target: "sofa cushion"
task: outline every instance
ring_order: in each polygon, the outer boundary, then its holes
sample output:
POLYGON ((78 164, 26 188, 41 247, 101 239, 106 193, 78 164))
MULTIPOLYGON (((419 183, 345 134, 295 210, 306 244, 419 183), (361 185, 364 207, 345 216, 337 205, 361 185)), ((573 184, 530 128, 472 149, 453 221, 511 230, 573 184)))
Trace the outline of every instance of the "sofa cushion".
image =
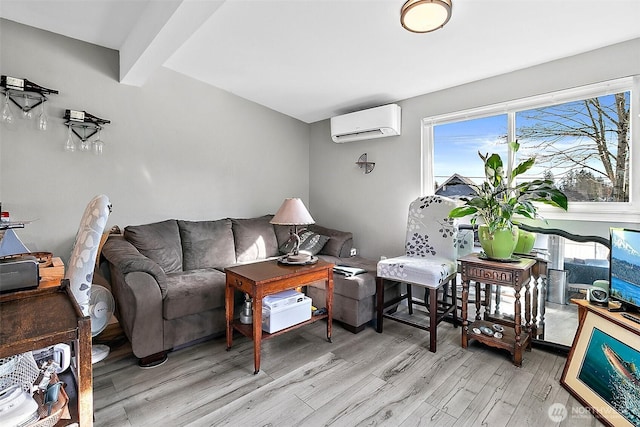
POLYGON ((158 264, 163 269, 165 273, 169 273, 182 271, 182 249, 177 221, 175 220, 165 220, 165 221, 143 225, 125 227, 124 234, 125 239, 132 243, 141 253, 158 264))
POLYGON ((176 319, 185 316, 216 308, 225 308, 225 285, 226 283, 225 274, 215 269, 199 269, 178 273, 174 273, 167 275, 167 295, 163 304, 163 317, 168 320, 176 319))
MULTIPOLYGON (((321 235, 309 230, 306 230, 299 233, 300 240, 299 251, 314 255, 318 254, 325 245, 330 237, 321 235)), ((295 244, 295 240, 292 235, 286 242, 279 247, 280 254, 289 254, 294 248, 295 244)))
POLYGON ((278 255, 278 245, 276 236, 273 225, 269 222, 273 217, 273 215, 266 215, 261 217, 249 219, 231 219, 232 223, 232 227, 235 243, 235 247, 236 261, 240 263, 247 262, 273 257, 278 255))
POLYGON ((434 257, 429 258, 409 256, 406 255, 397 257, 380 260, 377 265, 377 276, 381 278, 416 284, 428 288, 438 288, 444 283, 445 279, 449 277, 457 271, 457 262, 446 258, 434 257))
POLYGON ((187 271, 205 268, 222 268, 234 264, 236 260, 234 241, 231 223, 230 219, 224 219, 215 221, 200 221, 196 222, 179 220, 178 225, 181 239, 183 255, 183 270, 187 271))

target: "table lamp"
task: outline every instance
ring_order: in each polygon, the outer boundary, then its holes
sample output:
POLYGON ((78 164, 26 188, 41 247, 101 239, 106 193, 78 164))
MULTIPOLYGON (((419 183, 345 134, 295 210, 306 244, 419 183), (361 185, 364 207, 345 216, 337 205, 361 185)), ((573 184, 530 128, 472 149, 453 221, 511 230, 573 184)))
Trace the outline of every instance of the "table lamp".
POLYGON ((288 262, 305 262, 311 260, 311 255, 299 253, 300 238, 298 234, 298 226, 305 225, 314 224, 315 222, 306 208, 303 202, 298 198, 286 198, 283 203, 270 222, 276 225, 284 225, 293 226, 293 231, 290 230, 290 233, 295 240, 294 248, 287 258, 288 262))

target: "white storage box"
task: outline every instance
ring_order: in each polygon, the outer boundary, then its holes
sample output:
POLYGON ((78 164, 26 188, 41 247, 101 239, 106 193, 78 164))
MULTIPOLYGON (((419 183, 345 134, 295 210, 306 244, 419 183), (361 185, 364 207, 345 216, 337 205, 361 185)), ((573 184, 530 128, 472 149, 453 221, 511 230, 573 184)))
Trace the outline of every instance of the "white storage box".
POLYGON ((262 329, 269 333, 273 333, 310 319, 311 317, 311 299, 300 293, 294 291, 297 295, 290 295, 283 297, 277 297, 279 293, 263 298, 262 319, 262 329))

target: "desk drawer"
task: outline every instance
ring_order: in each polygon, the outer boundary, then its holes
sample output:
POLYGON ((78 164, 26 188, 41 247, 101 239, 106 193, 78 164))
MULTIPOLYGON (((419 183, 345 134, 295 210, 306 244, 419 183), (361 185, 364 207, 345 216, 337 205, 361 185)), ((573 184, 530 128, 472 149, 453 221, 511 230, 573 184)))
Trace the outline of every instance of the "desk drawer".
POLYGON ((492 268, 486 268, 479 266, 468 264, 464 266, 466 271, 463 270, 462 275, 463 279, 485 283, 489 283, 499 285, 503 284, 506 285, 513 285, 513 271, 505 271, 492 268))

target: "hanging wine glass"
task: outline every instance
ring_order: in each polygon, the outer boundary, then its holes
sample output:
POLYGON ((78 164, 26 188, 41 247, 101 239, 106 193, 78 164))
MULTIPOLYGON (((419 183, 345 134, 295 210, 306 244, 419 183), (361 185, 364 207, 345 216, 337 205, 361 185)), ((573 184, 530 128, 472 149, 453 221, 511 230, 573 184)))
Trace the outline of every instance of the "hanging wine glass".
POLYGON ((22 109, 22 118, 25 119, 30 119, 33 117, 31 108, 30 107, 29 98, 25 93, 24 98, 24 105, 22 109))
POLYGON ((68 152, 75 152, 76 148, 75 143, 73 139, 72 130, 71 126, 69 124, 68 129, 68 134, 67 139, 64 146, 64 150, 68 152))
POLYGON ((104 143, 101 138, 101 128, 99 128, 98 131, 96 140, 93 143, 93 153, 96 155, 102 155, 103 151, 104 143))
POLYGON ((91 144, 86 134, 86 127, 83 127, 83 138, 81 138, 80 147, 80 151, 89 151, 91 148, 91 144))
POLYGON ((45 110, 44 106, 44 102, 43 101, 40 105, 40 113, 38 119, 38 129, 42 131, 46 131, 48 123, 48 119, 45 110))
POLYGON ((9 92, 5 92, 5 99, 2 111, 1 119, 8 124, 13 124, 14 122, 14 118, 9 102, 10 101, 9 92))

